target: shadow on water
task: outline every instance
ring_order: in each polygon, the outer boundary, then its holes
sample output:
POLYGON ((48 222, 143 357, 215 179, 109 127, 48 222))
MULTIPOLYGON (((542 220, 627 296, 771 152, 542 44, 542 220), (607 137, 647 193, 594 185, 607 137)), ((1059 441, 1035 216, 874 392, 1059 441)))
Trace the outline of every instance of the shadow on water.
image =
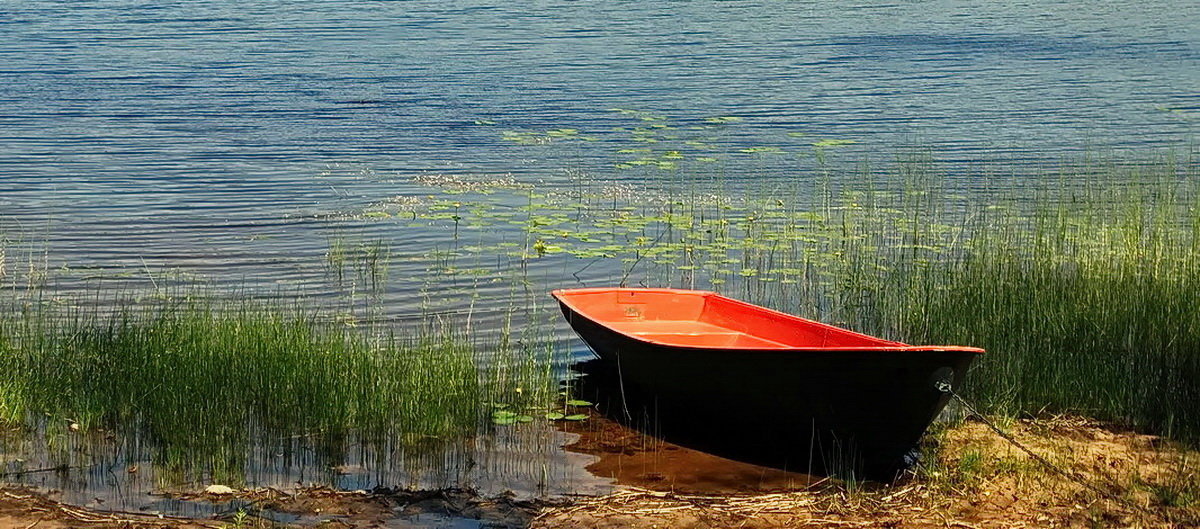
POLYGON ((920 458, 914 446, 899 465, 889 459, 885 464, 877 461, 853 440, 840 439, 835 433, 817 427, 801 441, 791 433, 794 425, 771 425, 772 410, 745 410, 742 416, 730 416, 724 404, 693 402, 688 406, 667 403, 663 396, 642 391, 622 379, 618 366, 600 359, 575 364, 573 369, 581 375, 575 381, 574 393, 594 403, 600 419, 583 428, 567 428, 583 433, 583 439, 568 448, 602 456, 602 461, 588 467, 596 474, 614 477, 620 482, 652 487, 652 481, 661 480, 699 491, 734 490, 774 490, 806 486, 822 476, 857 479, 865 478, 886 481, 920 458))
POLYGON ((770 460, 746 446, 745 438, 756 436, 755 432, 726 430, 718 416, 696 424, 696 415, 680 416, 657 413, 655 399, 635 392, 623 385, 615 367, 600 359, 577 363, 573 368, 580 376, 573 381, 575 394, 595 404, 595 410, 586 422, 564 423, 563 430, 580 434, 579 440, 567 446, 567 450, 596 455, 600 459, 587 467, 594 475, 616 479, 618 483, 648 488, 694 493, 756 492, 805 489, 822 480, 821 476, 804 473, 784 465, 759 464, 770 460))

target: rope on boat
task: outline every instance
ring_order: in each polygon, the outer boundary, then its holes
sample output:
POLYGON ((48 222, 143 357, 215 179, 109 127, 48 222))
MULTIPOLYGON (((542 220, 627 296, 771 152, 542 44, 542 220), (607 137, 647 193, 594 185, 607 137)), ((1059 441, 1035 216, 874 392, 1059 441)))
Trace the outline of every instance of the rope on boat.
POLYGON ((1096 486, 1081 476, 1056 465, 1033 451, 989 420, 963 397, 953 390, 950 383, 945 380, 939 380, 933 385, 937 390, 952 397, 972 415, 979 420, 995 433, 1047 469, 1061 476, 1078 483, 1091 491, 1145 514, 1156 514, 1148 508, 1096 486))
POLYGON ((646 250, 638 252, 638 255, 636 259, 624 273, 620 281, 619 286, 623 288, 627 286, 626 283, 633 271, 643 259, 645 255, 645 252, 656 248, 663 237, 670 229, 663 229, 646 250))

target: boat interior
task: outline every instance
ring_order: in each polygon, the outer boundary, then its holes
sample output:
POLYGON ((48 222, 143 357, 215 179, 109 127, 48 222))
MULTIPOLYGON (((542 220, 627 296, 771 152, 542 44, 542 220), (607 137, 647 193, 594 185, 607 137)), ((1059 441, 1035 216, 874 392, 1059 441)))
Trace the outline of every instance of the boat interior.
POLYGON ((729 349, 772 349, 874 347, 906 347, 902 343, 885 340, 786 314, 704 291, 665 289, 572 289, 555 291, 553 295, 573 311, 620 333, 650 342, 669 345, 729 349))

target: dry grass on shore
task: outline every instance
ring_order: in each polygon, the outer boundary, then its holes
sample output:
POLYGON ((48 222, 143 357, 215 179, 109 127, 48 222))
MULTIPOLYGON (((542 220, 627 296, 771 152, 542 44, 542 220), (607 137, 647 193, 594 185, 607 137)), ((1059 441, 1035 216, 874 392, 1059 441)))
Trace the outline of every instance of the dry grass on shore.
POLYGON ((1048 420, 1015 421, 1003 426, 1007 433, 1066 472, 1070 478, 1046 468, 978 422, 969 422, 936 433, 931 441, 937 444, 935 458, 904 481, 890 486, 829 484, 809 491, 750 495, 690 495, 642 489, 625 489, 604 497, 590 498, 542 512, 531 526, 543 529, 641 527, 666 527, 677 529, 732 527, 758 528, 773 527, 895 527, 916 528, 1133 527, 1156 528, 1194 527, 1200 520, 1200 456, 1156 437, 1114 430, 1083 419, 1059 418, 1048 420))

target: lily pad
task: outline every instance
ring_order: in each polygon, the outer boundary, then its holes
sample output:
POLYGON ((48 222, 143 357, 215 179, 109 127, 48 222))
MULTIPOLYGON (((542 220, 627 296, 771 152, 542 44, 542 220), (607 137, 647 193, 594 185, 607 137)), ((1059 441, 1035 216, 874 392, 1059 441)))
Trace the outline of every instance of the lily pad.
POLYGON ((492 413, 492 423, 499 425, 511 425, 520 422, 527 422, 532 421, 532 417, 522 415, 506 410, 498 410, 492 413), (523 418, 528 418, 528 421, 523 420, 523 418))
POLYGON ((828 139, 824 140, 820 140, 811 144, 815 147, 834 147, 838 146, 851 145, 857 143, 856 141, 852 140, 828 139))
POLYGON ((565 404, 569 406, 586 407, 592 406, 594 404, 586 400, 570 399, 572 400, 567 400, 565 404))

